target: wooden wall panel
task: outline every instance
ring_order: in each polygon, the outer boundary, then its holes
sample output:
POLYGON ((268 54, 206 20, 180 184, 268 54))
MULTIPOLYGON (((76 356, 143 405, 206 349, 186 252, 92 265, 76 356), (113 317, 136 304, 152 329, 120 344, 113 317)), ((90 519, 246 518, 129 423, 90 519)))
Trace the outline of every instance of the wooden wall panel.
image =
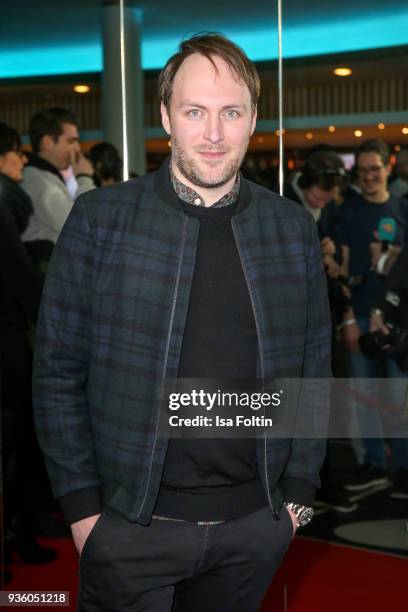
MULTIPOLYGON (((297 117, 342 115, 353 114, 408 111, 408 78, 394 76, 394 78, 365 81, 351 80, 336 80, 332 82, 302 83, 285 87, 284 94, 284 117, 297 117)), ((21 96, 8 90, 6 96, 0 90, 0 120, 12 125, 22 133, 26 133, 30 117, 40 109, 52 106, 60 106, 72 109, 78 115, 81 130, 101 130, 101 97, 97 92, 85 95, 72 94, 28 95, 21 96)), ((278 111, 276 82, 266 77, 263 81, 262 92, 258 112, 259 119, 276 119, 278 111)), ((145 93, 145 126, 150 127, 160 126, 160 114, 155 82, 146 80, 145 93)))

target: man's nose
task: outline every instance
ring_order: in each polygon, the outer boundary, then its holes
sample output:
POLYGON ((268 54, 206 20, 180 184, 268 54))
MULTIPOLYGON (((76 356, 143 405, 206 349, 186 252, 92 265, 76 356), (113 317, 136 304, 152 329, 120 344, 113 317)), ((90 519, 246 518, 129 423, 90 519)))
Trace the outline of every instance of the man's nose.
POLYGON ((217 115, 209 115, 207 119, 205 127, 204 138, 214 144, 218 142, 223 140, 224 138, 223 126, 221 118, 217 115))

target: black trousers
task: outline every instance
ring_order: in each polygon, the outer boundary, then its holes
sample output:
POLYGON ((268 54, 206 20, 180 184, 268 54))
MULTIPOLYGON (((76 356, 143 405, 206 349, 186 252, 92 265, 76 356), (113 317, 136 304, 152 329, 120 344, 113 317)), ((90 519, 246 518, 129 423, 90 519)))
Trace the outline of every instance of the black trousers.
POLYGON ((78 603, 79 612, 224 612, 255 612, 259 610, 263 598, 293 536, 292 521, 284 506, 278 521, 274 519, 270 509, 266 508, 244 517, 212 525, 154 519, 148 527, 128 521, 112 511, 105 509, 86 541, 80 560, 80 589, 78 603))

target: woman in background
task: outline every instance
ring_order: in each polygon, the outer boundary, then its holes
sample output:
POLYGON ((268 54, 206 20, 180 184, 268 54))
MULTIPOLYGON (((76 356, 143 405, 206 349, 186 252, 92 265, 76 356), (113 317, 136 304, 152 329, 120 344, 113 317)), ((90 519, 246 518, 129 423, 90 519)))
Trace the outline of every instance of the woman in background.
POLYGON ((26 563, 44 563, 56 558, 55 550, 38 546, 35 538, 31 502, 28 498, 28 483, 33 475, 32 467, 36 462, 35 451, 39 452, 33 429, 31 399, 31 368, 32 354, 27 335, 30 325, 34 325, 37 317, 44 276, 34 265, 20 237, 27 226, 29 217, 33 211, 30 199, 19 185, 23 178, 22 172, 27 159, 20 149, 21 144, 18 132, 4 123, 0 123, 0 355, 1 425, 3 472, 3 499, 4 525, 6 536, 6 564, 11 562, 11 551, 17 551, 26 563))
POLYGON ((123 180, 123 162, 116 148, 111 143, 100 143, 93 146, 89 151, 89 156, 94 168, 94 180, 97 187, 102 187, 112 185, 123 180))

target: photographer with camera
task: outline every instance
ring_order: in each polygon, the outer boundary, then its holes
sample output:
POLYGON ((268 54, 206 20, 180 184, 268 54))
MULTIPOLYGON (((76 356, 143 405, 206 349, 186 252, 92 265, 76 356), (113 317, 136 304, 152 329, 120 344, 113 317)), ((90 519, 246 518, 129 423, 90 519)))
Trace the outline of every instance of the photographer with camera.
POLYGON ((382 262, 378 260, 373 247, 373 266, 379 274, 385 271, 386 277, 382 294, 375 307, 371 312, 369 333, 360 337, 360 345, 363 351, 370 352, 377 354, 381 350, 394 359, 402 372, 408 373, 408 277, 407 273, 408 267, 408 244, 403 249, 399 247, 389 248, 386 265, 381 267, 382 262))
MULTIPOLYGON (((370 329, 370 312, 380 301, 384 282, 372 264, 373 241, 377 238, 382 242, 373 246, 378 264, 381 260, 384 266, 387 258, 396 255, 396 249, 408 240, 408 201, 389 195, 387 181, 390 170, 388 146, 378 139, 363 142, 356 152, 356 162, 362 193, 345 202, 339 212, 339 239, 343 254, 342 274, 353 281, 351 291, 351 307, 344 313, 341 333, 348 352, 350 378, 358 379, 359 392, 372 397, 374 379, 386 378, 399 379, 405 377, 396 361, 383 351, 369 356, 360 350, 359 337, 370 329), (362 384, 367 378, 367 385, 362 384)), ((364 491, 374 487, 384 487, 390 484, 384 440, 383 420, 379 410, 357 398, 353 404, 361 436, 362 448, 356 450, 362 451, 361 463, 354 477, 344 488, 352 492, 364 491)), ((403 468, 408 470, 408 455, 403 468)))
MULTIPOLYGON (((372 245, 372 263, 377 272, 387 274, 381 296, 371 313, 369 333, 360 338, 360 348, 368 354, 377 355, 382 353, 394 359, 401 372, 401 377, 408 374, 408 247, 390 249, 385 260, 378 257, 378 243, 372 245)), ((406 408, 403 405, 403 417, 394 424, 394 431, 398 432, 401 437, 393 437, 392 442, 392 462, 394 475, 390 498, 408 500, 408 470, 407 466, 408 448, 408 428, 406 408)), ((408 380, 399 394, 403 404, 406 398, 408 380)), ((390 391, 394 393, 399 390, 395 388, 390 391)))

